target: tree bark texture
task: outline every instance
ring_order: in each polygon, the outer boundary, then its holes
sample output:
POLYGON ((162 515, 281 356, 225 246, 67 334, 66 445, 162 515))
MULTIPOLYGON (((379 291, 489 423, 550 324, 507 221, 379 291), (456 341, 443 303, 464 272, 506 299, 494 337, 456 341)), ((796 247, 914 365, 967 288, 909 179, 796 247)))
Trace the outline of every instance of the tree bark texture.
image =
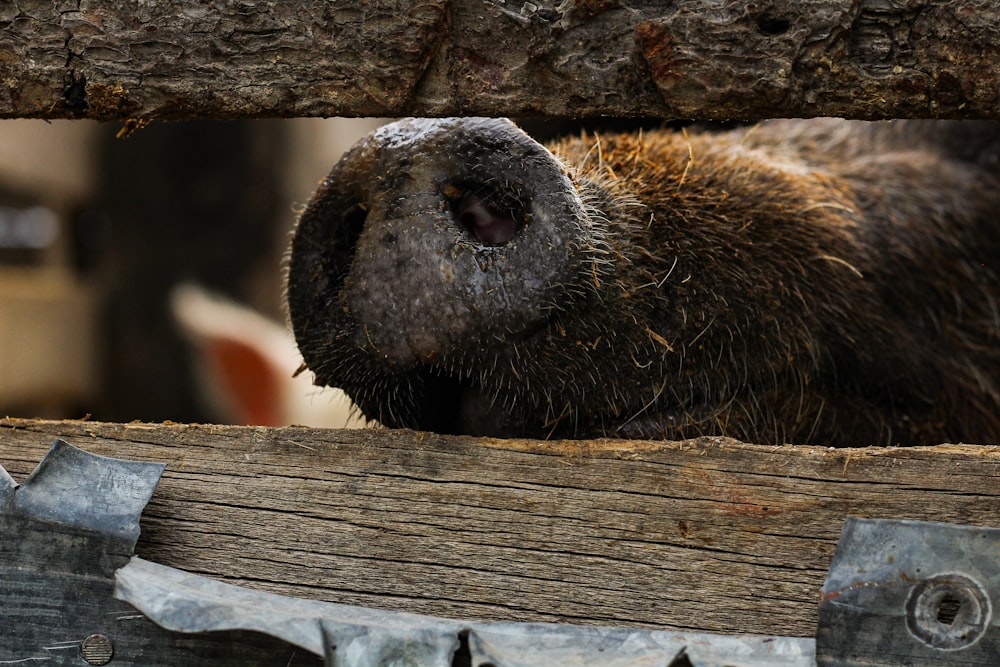
POLYGON ((820 592, 846 515, 1000 526, 1000 447, 947 445, 928 448, 837 449, 748 445, 716 437, 684 442, 488 440, 403 431, 52 422, 0 420, 0 463, 18 480, 24 480, 57 436, 96 454, 168 463, 163 477, 142 517, 137 555, 159 563, 262 590, 306 598, 477 620, 570 622, 722 632, 814 636, 820 592))
POLYGON ((112 0, 20 0, 0 4, 0 117, 127 119, 131 120, 247 117, 455 115, 558 116, 608 115, 714 119, 795 116, 1000 118, 1000 79, 995 75, 1000 56, 1000 8, 991 0, 764 0, 756 3, 727 0, 308 0, 292 3, 269 0, 215 0, 194 4, 169 0, 123 3, 112 0))

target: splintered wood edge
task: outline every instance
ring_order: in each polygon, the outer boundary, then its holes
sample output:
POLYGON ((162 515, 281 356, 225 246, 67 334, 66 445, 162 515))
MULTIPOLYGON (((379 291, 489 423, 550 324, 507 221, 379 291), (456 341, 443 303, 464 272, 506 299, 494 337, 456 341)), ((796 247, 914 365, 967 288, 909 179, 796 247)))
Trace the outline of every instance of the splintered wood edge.
POLYGON ((930 446, 895 447, 889 446, 837 447, 813 445, 769 445, 749 443, 725 437, 712 436, 676 441, 632 440, 609 438, 582 440, 548 440, 440 435, 435 433, 386 428, 341 429, 298 426, 272 427, 166 422, 135 422, 121 423, 81 420, 58 420, 6 417, 0 419, 0 429, 12 429, 54 434, 75 433, 91 437, 127 440, 134 436, 141 441, 139 434, 157 433, 172 440, 188 433, 209 436, 245 437, 254 441, 266 434, 281 436, 303 433, 324 441, 357 444, 393 444, 441 446, 456 445, 482 447, 490 449, 555 455, 579 459, 589 457, 626 459, 648 453, 679 451, 707 456, 714 450, 769 454, 779 452, 803 458, 855 462, 884 457, 922 458, 943 455, 989 459, 1000 458, 1000 445, 990 444, 946 443, 930 446))

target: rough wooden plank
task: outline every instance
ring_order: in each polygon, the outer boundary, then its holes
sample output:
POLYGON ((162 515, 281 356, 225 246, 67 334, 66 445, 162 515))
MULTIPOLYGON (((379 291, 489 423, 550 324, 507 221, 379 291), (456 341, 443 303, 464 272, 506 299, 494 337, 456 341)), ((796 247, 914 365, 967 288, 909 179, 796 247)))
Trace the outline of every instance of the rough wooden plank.
POLYGON ((285 3, 263 0, 199 3, 196 8, 171 0, 153 0, 137 5, 106 0, 22 0, 0 6, 0 117, 178 119, 191 117, 473 115, 641 115, 667 117, 746 118, 825 115, 855 117, 1000 117, 995 64, 1000 56, 1000 8, 990 0, 888 2, 884 0, 778 0, 756 3, 691 0, 532 0, 383 0, 285 3))
POLYGON ((192 118, 281 115, 330 115, 341 105, 355 107, 360 115, 373 115, 405 105, 443 32, 445 1, 380 0, 376 2, 216 2, 193 5, 161 0, 136 5, 103 0, 89 2, 25 0, 0 7, 0 81, 0 115, 107 119, 129 117, 192 118))
POLYGON ((7 419, 0 422, 0 464, 22 480, 57 436, 97 454, 166 462, 166 472, 143 516, 137 554, 150 560, 267 591, 318 599, 463 618, 518 621, 541 620, 806 636, 814 634, 819 593, 845 516, 905 518, 1000 526, 1000 447, 974 446, 863 450, 756 446, 715 438, 671 444, 634 441, 535 442, 481 440, 404 431, 349 431, 207 426, 49 422, 7 419))

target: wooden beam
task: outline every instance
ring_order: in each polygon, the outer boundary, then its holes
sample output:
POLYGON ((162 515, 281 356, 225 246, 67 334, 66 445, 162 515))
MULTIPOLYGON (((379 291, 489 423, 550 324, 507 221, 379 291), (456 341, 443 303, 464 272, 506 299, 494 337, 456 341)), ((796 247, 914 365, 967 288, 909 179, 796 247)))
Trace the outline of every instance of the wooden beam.
POLYGON ((151 0, 138 5, 107 0, 21 0, 0 6, 0 117, 127 119, 131 120, 284 116, 597 115, 747 119, 780 116, 1000 118, 1000 85, 994 71, 1000 56, 1000 8, 991 0, 885 2, 881 0, 776 0, 758 3, 681 0, 639 3, 628 0, 399 0, 271 2, 204 2, 192 7, 176 0, 151 0))
POLYGON ((8 419, 0 421, 0 463, 19 481, 33 469, 56 436, 99 454, 167 463, 166 471, 142 518, 137 554, 149 560, 250 587, 293 596, 469 619, 516 621, 554 621, 801 636, 814 635, 819 594, 845 517, 902 518, 1000 526, 1000 446, 846 449, 757 446, 716 438, 676 443, 633 441, 550 442, 478 439, 402 431, 53 422, 8 419))

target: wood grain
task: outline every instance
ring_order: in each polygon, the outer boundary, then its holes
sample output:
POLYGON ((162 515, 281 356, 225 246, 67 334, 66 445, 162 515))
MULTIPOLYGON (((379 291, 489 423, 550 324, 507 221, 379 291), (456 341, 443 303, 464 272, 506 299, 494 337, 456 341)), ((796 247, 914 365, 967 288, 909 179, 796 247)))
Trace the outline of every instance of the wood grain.
POLYGON ((543 442, 486 440, 404 431, 52 422, 8 419, 0 422, 0 463, 18 480, 30 472, 56 436, 97 454, 168 463, 165 474, 142 518, 138 555, 157 562, 266 591, 322 600, 480 620, 549 621, 810 636, 814 633, 819 592, 845 517, 904 518, 1000 526, 1000 446, 943 446, 928 448, 829 449, 812 447, 767 447, 714 438, 676 443, 632 441, 543 442))
POLYGON ((214 0, 189 7, 174 0, 149 0, 138 5, 107 0, 21 0, 0 4, 0 117, 131 119, 131 128, 151 119, 289 116, 602 115, 716 119, 794 116, 1000 118, 1000 86, 994 72, 1000 53, 1000 7, 990 0, 884 2, 880 0, 779 0, 757 3, 703 1, 563 0, 393 0, 274 2, 252 0, 236 3, 214 0))

